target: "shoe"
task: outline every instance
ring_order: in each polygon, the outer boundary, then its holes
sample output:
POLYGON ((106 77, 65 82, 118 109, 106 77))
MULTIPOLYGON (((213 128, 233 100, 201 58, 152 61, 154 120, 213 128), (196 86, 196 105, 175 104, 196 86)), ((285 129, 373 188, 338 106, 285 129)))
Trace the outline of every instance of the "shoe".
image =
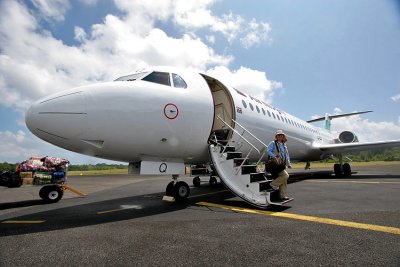
POLYGON ((288 197, 284 197, 280 199, 283 201, 285 201, 291 199, 288 197))

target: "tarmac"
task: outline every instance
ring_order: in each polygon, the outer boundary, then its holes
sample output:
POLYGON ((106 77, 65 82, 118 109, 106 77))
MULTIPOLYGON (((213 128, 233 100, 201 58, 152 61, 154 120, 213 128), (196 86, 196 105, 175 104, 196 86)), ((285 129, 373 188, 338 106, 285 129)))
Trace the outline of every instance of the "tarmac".
POLYGON ((289 194, 296 199, 283 207, 273 207, 263 210, 252 207, 231 193, 221 184, 211 187, 207 184, 207 177, 202 178, 205 182, 198 188, 192 186, 192 177, 181 177, 190 185, 191 195, 186 203, 170 203, 161 200, 170 177, 117 175, 69 177, 68 185, 88 196, 81 197, 67 190, 61 202, 45 205, 38 196, 40 187, 26 186, 19 188, 0 187, 0 266, 41 266, 45 265, 72 266, 224 266, 400 266, 400 166, 381 166, 377 167, 353 167, 354 175, 349 178, 336 178, 327 170, 297 171, 290 176, 289 194))

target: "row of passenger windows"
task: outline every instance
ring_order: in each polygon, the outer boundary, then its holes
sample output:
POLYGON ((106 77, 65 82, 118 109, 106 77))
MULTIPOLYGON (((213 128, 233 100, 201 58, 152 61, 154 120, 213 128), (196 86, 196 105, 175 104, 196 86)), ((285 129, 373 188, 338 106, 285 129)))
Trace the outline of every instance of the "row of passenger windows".
POLYGON ((254 107, 253 104, 249 102, 247 106, 247 104, 245 100, 242 100, 242 102, 243 106, 246 110, 248 105, 252 111, 256 111, 255 110, 259 113, 261 112, 266 116, 268 115, 269 117, 296 127, 301 128, 305 130, 307 130, 316 134, 318 134, 317 130, 315 130, 309 127, 292 120, 285 117, 279 114, 275 114, 274 112, 267 110, 269 109, 266 110, 263 108, 260 109, 256 104, 254 109, 254 107))

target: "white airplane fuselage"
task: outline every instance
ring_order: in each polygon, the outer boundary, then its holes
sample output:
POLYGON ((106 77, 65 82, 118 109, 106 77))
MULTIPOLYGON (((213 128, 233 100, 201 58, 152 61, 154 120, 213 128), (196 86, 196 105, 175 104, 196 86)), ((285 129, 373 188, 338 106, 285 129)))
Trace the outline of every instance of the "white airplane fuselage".
MULTIPOLYGON (((170 80, 170 85, 140 79, 108 82, 79 87, 52 95, 38 101, 31 106, 26 115, 26 123, 31 132, 42 139, 57 146, 79 153, 106 159, 128 162, 155 161, 162 161, 186 163, 205 163, 210 161, 208 151, 208 140, 212 131, 227 127, 217 118, 217 114, 239 132, 243 132, 231 118, 266 144, 273 140, 276 130, 281 129, 286 133, 291 159, 301 161, 318 160, 329 155, 320 150, 320 145, 335 144, 335 137, 324 129, 316 127, 302 120, 275 108, 264 102, 224 84, 211 77, 199 73, 165 68, 160 68, 146 72, 145 76, 153 71, 168 73, 170 80), (177 73, 186 83, 186 88, 178 86, 173 80, 177 73)), ((231 138, 237 142, 245 153, 251 149, 250 145, 240 140, 235 132, 231 138)), ((261 156, 253 150, 250 158, 257 159, 261 156)), ((253 144, 261 149, 261 143, 253 144)))

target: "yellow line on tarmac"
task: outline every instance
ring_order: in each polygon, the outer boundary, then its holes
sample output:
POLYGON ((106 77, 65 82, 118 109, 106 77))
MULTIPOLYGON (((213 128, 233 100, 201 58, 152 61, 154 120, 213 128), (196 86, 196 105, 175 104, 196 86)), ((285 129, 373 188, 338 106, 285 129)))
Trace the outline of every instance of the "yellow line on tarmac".
POLYGON ((0 223, 7 224, 38 224, 43 223, 46 221, 44 220, 7 220, 0 223))
POLYGON ((325 180, 306 180, 306 182, 310 182, 325 183, 349 183, 366 184, 400 184, 400 182, 394 182, 376 181, 355 181, 349 180, 345 181, 341 181, 329 180, 331 181, 325 180))
POLYGON ((294 219, 313 222, 334 225, 345 227, 349 227, 354 228, 375 231, 388 233, 395 234, 400 234, 400 228, 383 226, 377 225, 360 223, 348 221, 344 221, 326 218, 322 218, 318 217, 304 215, 285 213, 251 209, 231 206, 217 204, 205 202, 198 202, 197 205, 226 209, 234 211, 244 212, 251 213, 267 215, 278 217, 294 219))
POLYGON ((116 209, 105 211, 97 212, 97 214, 102 214, 114 212, 119 211, 126 210, 126 208, 119 208, 121 209, 116 209))

